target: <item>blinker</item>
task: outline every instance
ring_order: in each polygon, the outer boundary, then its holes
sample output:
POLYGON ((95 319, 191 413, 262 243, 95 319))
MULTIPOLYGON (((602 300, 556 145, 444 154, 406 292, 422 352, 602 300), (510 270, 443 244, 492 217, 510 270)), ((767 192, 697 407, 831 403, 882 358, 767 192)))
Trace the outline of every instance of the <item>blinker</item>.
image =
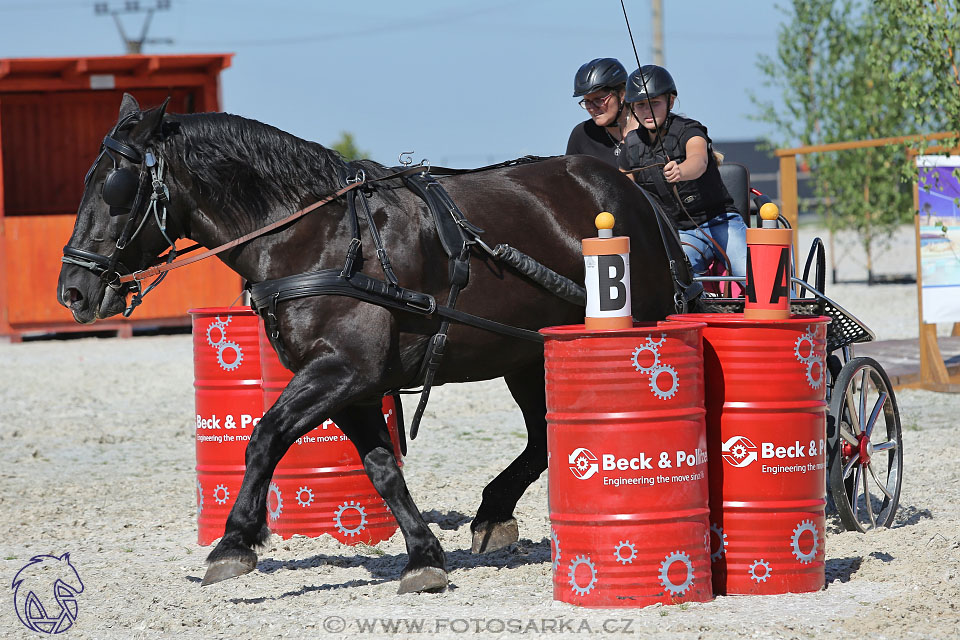
POLYGON ((139 175, 128 168, 112 169, 103 182, 101 195, 105 203, 111 207, 129 210, 134 202, 139 186, 139 175))

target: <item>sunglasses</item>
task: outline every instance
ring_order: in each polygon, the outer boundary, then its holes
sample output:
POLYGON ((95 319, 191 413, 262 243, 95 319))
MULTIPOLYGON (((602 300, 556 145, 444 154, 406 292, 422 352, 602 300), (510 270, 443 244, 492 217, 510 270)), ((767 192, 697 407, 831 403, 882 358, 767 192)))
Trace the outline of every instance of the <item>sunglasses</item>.
POLYGON ((609 98, 615 93, 612 91, 601 98, 591 99, 584 98, 579 101, 579 106, 584 109, 592 108, 595 109, 601 109, 609 98))

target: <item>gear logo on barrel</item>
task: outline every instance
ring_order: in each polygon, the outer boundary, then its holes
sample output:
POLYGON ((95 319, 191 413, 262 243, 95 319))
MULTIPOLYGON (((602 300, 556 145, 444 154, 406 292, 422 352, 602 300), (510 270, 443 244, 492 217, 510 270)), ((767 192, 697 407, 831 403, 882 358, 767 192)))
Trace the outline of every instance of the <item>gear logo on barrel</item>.
POLYGON ((614 550, 614 556, 616 561, 624 565, 632 563, 638 554, 634 545, 629 541, 620 541, 614 550))
POLYGON ((366 511, 360 503, 353 501, 348 501, 339 506, 334 515, 335 526, 341 534, 352 537, 358 534, 365 528, 366 522, 366 511), (349 511, 356 511, 359 515, 359 523, 354 527, 347 527, 344 523, 344 514, 349 511))
POLYGON ((753 562, 748 569, 751 578, 759 584, 761 582, 765 582, 769 577, 771 572, 771 568, 769 563, 762 559, 760 559, 753 562))
POLYGON ((573 591, 582 597, 586 595, 595 587, 597 580, 597 575, 596 568, 588 556, 577 556, 570 565, 568 574, 570 579, 569 582, 573 591), (577 569, 584 565, 590 572, 590 578, 585 585, 581 585, 577 578, 577 569))
POLYGON ((655 341, 648 335, 647 342, 635 348, 632 355, 631 362, 634 369, 639 373, 649 376, 649 384, 651 392, 662 401, 672 398, 677 392, 679 385, 679 379, 676 369, 670 365, 661 363, 660 349, 666 341, 666 333, 661 333, 660 339, 655 341))
POLYGON ((665 589, 675 596, 683 596, 693 583, 694 575, 694 570, 689 555, 679 550, 667 555, 660 566, 659 576, 661 583, 665 589), (676 563, 682 563, 686 570, 685 579, 681 582, 674 582, 669 576, 669 572, 671 568, 676 563))
POLYGON ((553 570, 555 574, 559 571, 561 552, 559 538, 554 528, 551 526, 551 539, 553 555, 553 570))
POLYGON ((735 468, 742 468, 747 466, 757 460, 757 447, 750 439, 744 436, 735 435, 722 444, 721 448, 723 460, 735 468))
POLYGON ((229 499, 230 495, 228 488, 223 484, 219 484, 215 488, 213 496, 217 504, 222 505, 227 503, 229 499))
POLYGON ((801 564, 809 564, 815 559, 817 552, 819 540, 818 530, 812 520, 803 520, 794 530, 791 539, 792 552, 797 559, 801 564), (812 536, 812 548, 806 552, 802 551, 800 545, 800 539, 804 532, 809 532, 812 536))
POLYGON ((591 477, 599 471, 599 466, 597 462, 597 457, 588 449, 580 447, 576 449, 569 455, 568 460, 570 464, 570 469, 574 476, 581 480, 585 480, 591 477))
POLYGON ((224 371, 232 371, 239 367, 243 360, 242 350, 238 344, 227 339, 226 327, 230 324, 233 316, 227 316, 225 321, 216 315, 216 320, 209 325, 206 332, 206 338, 209 345, 216 350, 218 364, 224 371))
POLYGON ((825 374, 825 368, 823 360, 817 353, 815 344, 816 336, 816 327, 813 325, 808 325, 803 335, 798 338, 795 343, 794 350, 795 356, 798 361, 806 365, 806 378, 809 386, 813 389, 818 389, 823 385, 825 374))
POLYGON ((718 543, 717 549, 714 551, 711 543, 710 547, 711 561, 716 562, 720 560, 725 554, 728 546, 727 535, 720 526, 715 523, 710 523, 710 532, 717 537, 718 543))
POLYGON ((306 486, 303 486, 298 489, 296 496, 297 501, 300 506, 305 508, 310 506, 314 500, 314 495, 311 489, 306 486))
POLYGON ((268 515, 270 520, 277 520, 282 513, 283 503, 280 489, 275 483, 271 482, 268 489, 267 506, 268 515), (275 499, 275 507, 270 506, 272 495, 275 499))

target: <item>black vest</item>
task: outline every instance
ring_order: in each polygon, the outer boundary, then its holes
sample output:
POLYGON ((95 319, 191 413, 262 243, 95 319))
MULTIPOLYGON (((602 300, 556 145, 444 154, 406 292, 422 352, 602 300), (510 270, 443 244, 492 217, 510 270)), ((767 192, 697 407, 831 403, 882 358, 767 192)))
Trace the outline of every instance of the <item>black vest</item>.
POLYGON ((722 181, 706 127, 697 121, 670 113, 667 120, 666 131, 662 138, 663 147, 669 159, 681 163, 686 159, 685 148, 681 143, 685 130, 694 126, 706 136, 708 164, 705 172, 698 179, 669 184, 663 174, 663 168, 668 161, 663 156, 660 145, 644 130, 631 131, 625 140, 627 165, 622 168, 639 169, 633 174, 637 184, 655 196, 678 229, 688 230, 726 212, 735 212, 736 208, 722 181), (678 194, 683 204, 682 209, 677 198, 678 194))

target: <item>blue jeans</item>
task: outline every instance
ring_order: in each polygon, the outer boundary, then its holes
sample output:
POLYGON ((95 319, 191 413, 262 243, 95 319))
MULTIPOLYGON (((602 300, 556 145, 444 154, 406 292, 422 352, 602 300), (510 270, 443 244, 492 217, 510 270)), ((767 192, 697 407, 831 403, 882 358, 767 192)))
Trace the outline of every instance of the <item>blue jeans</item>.
POLYGON ((679 230, 680 239, 684 244, 683 249, 691 264, 695 274, 700 275, 704 274, 713 262, 724 263, 723 258, 718 253, 715 245, 708 239, 704 237, 704 233, 713 238, 726 254, 731 263, 732 271, 731 275, 738 277, 745 277, 747 247, 746 242, 746 226, 740 214, 729 212, 715 217, 700 225, 700 230, 679 230))

